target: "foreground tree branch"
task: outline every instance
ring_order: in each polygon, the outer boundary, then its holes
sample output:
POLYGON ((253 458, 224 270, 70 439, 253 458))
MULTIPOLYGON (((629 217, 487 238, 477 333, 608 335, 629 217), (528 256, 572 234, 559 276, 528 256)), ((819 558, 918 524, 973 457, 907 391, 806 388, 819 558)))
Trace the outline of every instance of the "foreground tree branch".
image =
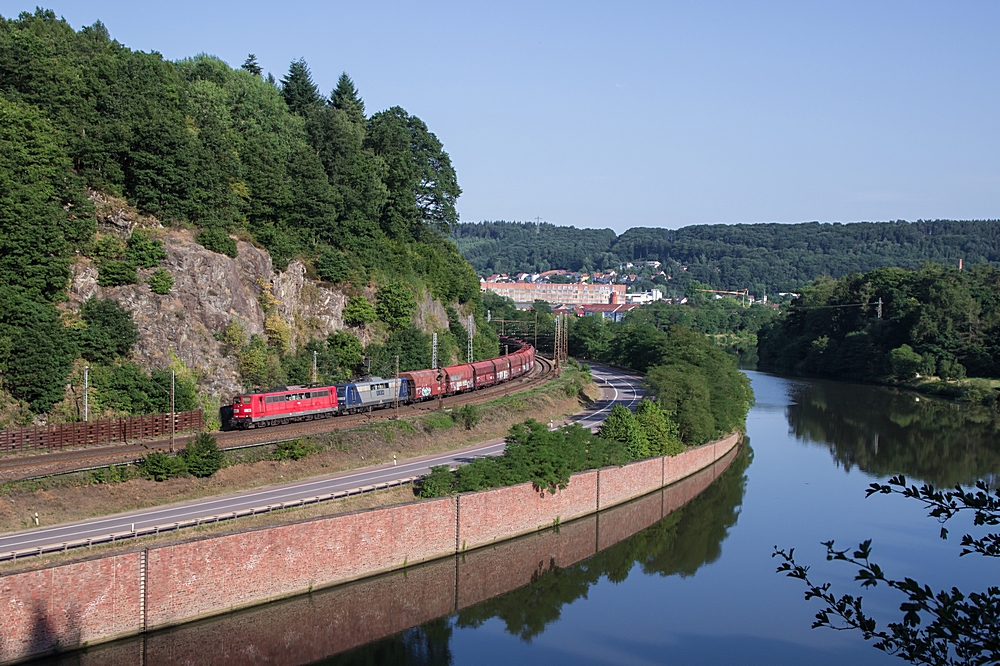
MULTIPOLYGON (((827 549, 827 560, 843 561, 859 568, 855 578, 864 589, 882 584, 901 593, 906 598, 900 605, 902 619, 880 628, 877 621, 863 611, 863 597, 847 594, 837 597, 828 583, 817 583, 809 577, 809 567, 798 564, 794 557, 794 549, 780 549, 776 546, 772 556, 783 560, 776 571, 806 584, 805 600, 819 599, 825 605, 816 615, 812 628, 824 627, 842 631, 859 630, 866 641, 874 640, 874 647, 916 664, 943 665, 1000 663, 1000 588, 992 586, 983 591, 966 594, 957 589, 936 591, 910 578, 899 580, 888 578, 879 565, 871 560, 872 542, 867 539, 848 555, 850 549, 836 549, 834 541, 823 542, 827 549)), ((866 494, 897 494, 922 502, 929 510, 928 515, 942 523, 941 538, 947 538, 948 531, 943 524, 960 513, 973 511, 975 526, 1000 526, 1000 490, 991 492, 984 482, 977 483, 975 490, 967 491, 957 486, 954 490, 940 491, 929 485, 907 486, 905 476, 895 476, 886 484, 872 483, 866 494)), ((1000 534, 990 533, 979 539, 963 535, 961 557, 974 552, 989 557, 1000 557, 1000 534)))

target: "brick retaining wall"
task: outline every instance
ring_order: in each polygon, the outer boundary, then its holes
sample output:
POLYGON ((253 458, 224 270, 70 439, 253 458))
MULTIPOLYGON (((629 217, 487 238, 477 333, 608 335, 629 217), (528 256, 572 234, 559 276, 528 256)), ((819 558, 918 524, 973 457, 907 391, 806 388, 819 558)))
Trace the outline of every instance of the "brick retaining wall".
MULTIPOLYGON (((337 584, 499 542, 578 518, 684 479, 724 457, 731 460, 740 435, 736 434, 670 458, 659 458, 573 475, 567 488, 554 494, 540 493, 529 484, 372 509, 215 536, 0 576, 0 664, 167 626, 337 584)), ((481 563, 467 573, 455 572, 454 585, 438 599, 441 608, 463 607, 525 583, 552 566, 567 566, 651 524, 690 499, 710 483, 713 477, 685 483, 621 508, 621 514, 612 518, 602 512, 600 529, 585 522, 559 528, 569 539, 539 539, 526 551, 502 544, 463 556, 481 563)), ((337 636, 319 641, 327 650, 341 651, 354 641, 343 627, 353 627, 359 644, 369 641, 366 625, 376 634, 426 616, 422 601, 418 608, 403 605, 375 615, 348 616, 336 621, 337 636)), ((209 649, 225 650, 226 640, 219 638, 209 649)), ((179 654, 165 661, 184 661, 179 654)), ((218 654, 226 662, 234 655, 218 654)), ((157 644, 153 635, 147 648, 157 644)))

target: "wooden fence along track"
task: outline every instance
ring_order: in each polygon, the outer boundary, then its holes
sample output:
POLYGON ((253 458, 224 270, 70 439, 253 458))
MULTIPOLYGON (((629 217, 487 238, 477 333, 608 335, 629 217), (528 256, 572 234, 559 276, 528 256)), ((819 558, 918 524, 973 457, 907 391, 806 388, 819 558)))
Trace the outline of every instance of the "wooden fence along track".
MULTIPOLYGON (((123 418, 103 419, 95 421, 22 428, 0 431, 0 453, 27 451, 55 451, 70 447, 75 448, 98 446, 138 439, 162 437, 170 434, 170 414, 157 414, 123 418)), ((175 412, 175 432, 200 431, 204 424, 202 410, 175 412)))

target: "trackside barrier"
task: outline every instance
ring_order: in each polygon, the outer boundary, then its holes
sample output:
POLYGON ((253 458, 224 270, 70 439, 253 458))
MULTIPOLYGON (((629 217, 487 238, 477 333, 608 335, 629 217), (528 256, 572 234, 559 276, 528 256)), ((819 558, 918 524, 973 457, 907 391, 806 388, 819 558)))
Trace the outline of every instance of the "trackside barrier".
POLYGON ((112 543, 126 539, 155 535, 201 525, 214 524, 239 518, 259 515, 291 508, 297 508, 389 488, 410 484, 418 480, 421 476, 412 476, 406 478, 293 500, 203 517, 120 532, 40 546, 35 548, 4 552, 0 552, 0 561, 15 561, 22 558, 62 552, 81 547, 88 547, 104 543, 112 543))
MULTIPOLYGON (((81 447, 100 446, 112 443, 165 436, 170 433, 170 414, 154 414, 56 425, 0 430, 0 452, 31 451, 51 451, 71 447, 81 447)), ((176 432, 198 431, 204 428, 203 410, 174 412, 174 428, 176 432)))

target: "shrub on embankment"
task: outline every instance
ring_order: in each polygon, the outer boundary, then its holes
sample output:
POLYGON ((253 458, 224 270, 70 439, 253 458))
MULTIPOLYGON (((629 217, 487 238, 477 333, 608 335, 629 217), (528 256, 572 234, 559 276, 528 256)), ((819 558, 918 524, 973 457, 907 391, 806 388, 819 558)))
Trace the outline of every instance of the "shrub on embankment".
POLYGON ((154 451, 144 456, 141 466, 142 473, 154 481, 163 481, 186 473, 199 478, 209 477, 224 466, 224 453, 218 449, 215 437, 207 433, 199 433, 196 438, 184 448, 178 456, 172 456, 161 451, 154 451))
POLYGON ((572 473, 586 470, 626 464, 633 461, 660 455, 675 455, 685 449, 677 435, 678 427, 654 402, 643 400, 635 414, 619 404, 615 406, 597 434, 592 433, 575 423, 550 431, 546 425, 532 419, 513 425, 506 438, 506 449, 502 455, 477 459, 452 471, 447 465, 435 466, 421 482, 419 495, 424 498, 438 497, 458 492, 466 492, 530 482, 552 493, 566 486, 572 473))

